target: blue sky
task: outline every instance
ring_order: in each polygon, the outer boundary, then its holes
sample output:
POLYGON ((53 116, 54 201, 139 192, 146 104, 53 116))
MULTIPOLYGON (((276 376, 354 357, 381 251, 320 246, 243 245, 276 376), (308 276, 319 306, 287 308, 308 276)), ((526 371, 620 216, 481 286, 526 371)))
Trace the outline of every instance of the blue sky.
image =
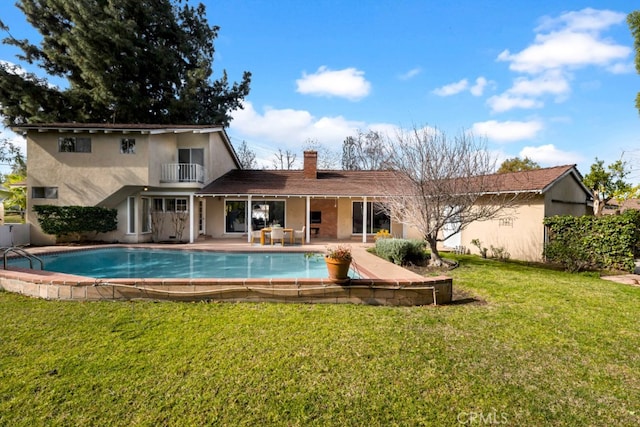
MULTIPOLYGON (((392 135, 396 127, 433 126, 451 136, 466 130, 486 139, 490 150, 499 158, 527 156, 544 166, 576 163, 584 175, 596 156, 610 163, 622 157, 636 169, 633 180, 640 183, 640 116, 634 106, 635 95, 640 89, 640 76, 635 72, 633 42, 625 16, 634 9, 630 1, 457 1, 255 1, 240 0, 223 2, 206 0, 209 21, 222 27, 216 42, 215 77, 225 68, 231 81, 239 80, 244 69, 253 72, 252 88, 243 110, 236 112, 228 133, 236 146, 244 139, 268 167, 277 149, 300 151, 309 139, 340 152, 343 139, 359 130, 375 129, 392 135)), ((16 37, 35 37, 17 8, 4 8, 0 15, 16 37)), ((0 60, 16 62, 15 52, 2 45, 0 60)))

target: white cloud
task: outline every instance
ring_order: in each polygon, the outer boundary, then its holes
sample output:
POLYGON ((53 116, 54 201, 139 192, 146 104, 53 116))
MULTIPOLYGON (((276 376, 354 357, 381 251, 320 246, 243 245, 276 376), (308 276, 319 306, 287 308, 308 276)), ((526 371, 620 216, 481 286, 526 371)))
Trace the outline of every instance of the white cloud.
POLYGON ((516 108, 527 109, 540 108, 544 105, 541 101, 530 98, 514 96, 506 92, 502 94, 490 97, 487 102, 493 112, 504 112, 516 108))
POLYGON ((613 25, 619 24, 625 20, 626 16, 625 14, 608 10, 598 10, 591 8, 586 8, 579 11, 566 12, 556 18, 548 17, 542 17, 540 25, 534 30, 542 31, 567 28, 576 31, 596 31, 603 30, 613 25))
MULTIPOLYGON (((371 129, 391 134, 395 131, 396 127, 390 124, 382 123, 370 123, 348 120, 342 116, 324 117, 315 117, 307 111, 303 110, 266 108, 262 114, 254 109, 253 105, 249 102, 244 102, 244 110, 235 110, 229 130, 229 134, 240 140, 245 139, 251 145, 251 141, 261 141, 261 150, 269 156, 276 152, 278 148, 290 149, 296 152, 300 150, 308 139, 316 140, 327 147, 336 151, 340 151, 345 138, 356 133, 358 129, 371 129)), ((270 165, 269 160, 265 164, 270 165)))
POLYGON ((471 129, 475 135, 486 137, 496 142, 511 142, 520 140, 533 139, 543 128, 543 124, 539 121, 505 121, 501 122, 493 120, 474 123, 471 129))
POLYGON ((607 71, 611 72, 613 74, 625 74, 632 73, 635 71, 635 67, 633 63, 629 62, 625 63, 620 62, 622 63, 616 63, 611 65, 607 67, 607 71))
POLYGON ((631 47, 617 44, 611 40, 603 37, 600 33, 612 26, 624 22, 626 14, 603 10, 596 10, 588 8, 580 11, 566 13, 557 18, 546 18, 541 26, 536 28, 537 33, 534 43, 517 53, 512 53, 507 49, 498 56, 498 60, 510 62, 509 68, 514 71, 528 73, 538 73, 548 69, 565 68, 581 68, 589 65, 607 67, 624 60, 631 54, 631 47))
POLYGON ((475 85, 471 86, 467 78, 463 79, 457 82, 451 83, 435 89, 431 92, 436 95, 444 97, 447 96, 451 96, 468 90, 474 96, 482 96, 486 87, 493 82, 491 82, 484 77, 481 76, 475 79, 475 85))
POLYGON ((319 96, 340 97, 355 101, 367 96, 370 92, 371 88, 371 84, 364 78, 364 72, 353 68, 348 68, 341 70, 330 70, 325 66, 321 66, 315 73, 311 74, 303 73, 303 77, 297 80, 297 93, 319 96))
POLYGON ((544 107, 544 103, 540 98, 547 94, 555 96, 557 102, 564 100, 571 91, 568 79, 562 71, 558 70, 549 70, 535 77, 519 77, 515 79, 511 88, 499 95, 494 96, 488 99, 487 102, 493 112, 503 112, 518 108, 525 109, 540 108, 544 107))
POLYGON ((534 78, 522 77, 515 79, 513 86, 507 92, 511 94, 533 96, 540 96, 546 94, 562 95, 567 93, 571 90, 567 79, 562 72, 555 70, 550 70, 534 78))
POLYGON ((416 76, 422 72, 422 68, 416 67, 403 74, 402 73, 399 77, 400 80, 408 80, 416 76))
POLYGON ((585 159, 580 154, 573 152, 564 151, 557 148, 552 144, 546 144, 548 145, 536 146, 525 146, 520 152, 520 157, 527 157, 536 162, 544 166, 549 166, 571 164, 577 164, 585 159))
POLYGON ((484 92, 484 90, 490 82, 485 78, 483 77, 478 77, 476 80, 475 85, 470 88, 470 91, 473 96, 482 96, 484 92))
POLYGON ((467 79, 460 80, 460 81, 443 86, 439 88, 434 89, 432 92, 437 95, 442 97, 454 95, 459 93, 467 89, 469 84, 467 79))

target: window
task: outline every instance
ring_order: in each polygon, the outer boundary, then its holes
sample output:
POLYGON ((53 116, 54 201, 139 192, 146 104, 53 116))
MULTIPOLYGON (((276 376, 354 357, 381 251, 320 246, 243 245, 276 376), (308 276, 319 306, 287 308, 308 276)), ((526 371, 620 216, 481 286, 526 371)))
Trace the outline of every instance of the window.
POLYGON ((228 233, 247 232, 246 217, 246 209, 247 201, 225 201, 225 232, 228 233))
POLYGON ((151 232, 151 217, 150 202, 148 198, 142 198, 142 218, 141 231, 144 233, 151 232))
POLYGON ((32 198, 37 199, 37 198, 42 199, 58 199, 58 187, 32 187, 32 198))
POLYGON ((186 198, 153 198, 153 210, 160 212, 188 212, 188 202, 186 198))
POLYGON ((153 211, 156 212, 164 212, 164 199, 162 198, 154 198, 153 201, 153 211))
POLYGON ((135 148, 136 142, 135 138, 123 138, 121 139, 120 148, 120 153, 123 154, 135 154, 135 148))
POLYGON ((186 212, 188 211, 187 206, 187 199, 176 199, 175 202, 175 211, 178 212, 186 212))
MULTIPOLYGON (((390 219, 380 203, 372 202, 367 202, 367 234, 372 234, 384 229, 391 231, 390 228, 390 219)), ((363 202, 353 202, 352 231, 353 234, 363 234, 363 202)))
POLYGON ((58 152, 74 152, 91 153, 91 138, 69 137, 60 137, 58 141, 58 152))
POLYGON ((127 210, 128 216, 128 233, 132 234, 135 233, 136 227, 135 228, 136 219, 135 214, 136 210, 135 205, 135 197, 128 197, 128 206, 127 210))
MULTIPOLYGON (((276 223, 285 226, 285 202, 272 200, 252 200, 250 220, 252 230, 259 230, 263 228, 268 227, 276 223)), ((225 233, 245 233, 249 230, 246 222, 248 217, 247 212, 247 201, 237 201, 229 200, 225 202, 225 233)))
POLYGON ((285 201, 259 201, 254 200, 252 203, 251 217, 252 223, 252 229, 256 230, 276 224, 280 224, 281 226, 285 226, 285 201))
POLYGON ((499 227, 513 227, 513 219, 512 217, 508 217, 506 218, 500 218, 499 221, 499 227))

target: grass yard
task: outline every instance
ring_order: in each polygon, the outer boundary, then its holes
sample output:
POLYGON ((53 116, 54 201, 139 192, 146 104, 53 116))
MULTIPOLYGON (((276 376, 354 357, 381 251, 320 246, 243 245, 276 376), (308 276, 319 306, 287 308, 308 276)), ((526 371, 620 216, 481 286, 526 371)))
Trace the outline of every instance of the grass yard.
POLYGON ((460 268, 452 272, 455 287, 482 301, 435 307, 394 308, 346 305, 114 302, 84 303, 43 301, 0 291, 0 426, 69 425, 247 425, 361 425, 365 426, 416 425, 640 425, 640 288, 604 281, 592 275, 575 275, 462 255, 460 268))

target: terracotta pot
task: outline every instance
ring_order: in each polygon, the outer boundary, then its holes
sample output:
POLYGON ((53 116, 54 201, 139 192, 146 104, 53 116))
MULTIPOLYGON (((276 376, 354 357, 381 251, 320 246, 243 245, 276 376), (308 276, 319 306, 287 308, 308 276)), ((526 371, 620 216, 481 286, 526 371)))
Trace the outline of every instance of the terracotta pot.
POLYGON ((325 257, 325 261, 327 266, 329 278, 336 282, 345 282, 349 280, 348 274, 351 261, 338 260, 333 258, 325 257))

